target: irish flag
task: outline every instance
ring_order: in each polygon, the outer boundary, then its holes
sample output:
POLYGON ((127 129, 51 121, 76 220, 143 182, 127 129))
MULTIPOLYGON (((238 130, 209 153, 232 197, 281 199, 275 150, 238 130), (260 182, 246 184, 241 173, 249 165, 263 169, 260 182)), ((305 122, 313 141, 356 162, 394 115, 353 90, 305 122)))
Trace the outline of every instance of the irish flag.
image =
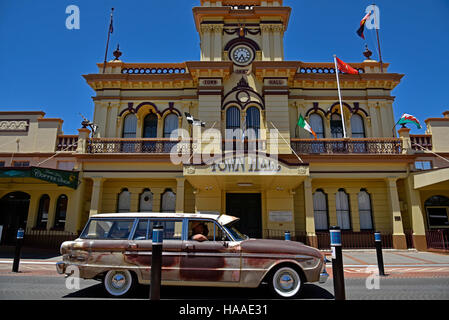
POLYGON ((301 114, 297 124, 300 127, 311 133, 315 138, 316 139, 317 139, 317 135, 316 134, 312 129, 311 127, 306 121, 301 114))
POLYGON ((412 123, 416 125, 418 129, 421 129, 421 126, 417 118, 416 119, 413 115, 407 114, 404 113, 401 117, 397 123, 398 124, 404 125, 408 123, 412 123))

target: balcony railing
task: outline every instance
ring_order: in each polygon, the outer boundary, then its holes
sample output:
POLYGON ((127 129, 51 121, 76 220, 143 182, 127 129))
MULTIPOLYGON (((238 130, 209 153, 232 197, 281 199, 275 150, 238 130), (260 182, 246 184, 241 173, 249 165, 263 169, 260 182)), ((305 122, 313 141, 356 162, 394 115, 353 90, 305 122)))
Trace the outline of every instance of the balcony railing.
POLYGON ((291 139, 291 146, 294 151, 299 154, 402 154, 402 144, 401 139, 393 138, 348 138, 346 139, 291 139))
POLYGON ((421 150, 423 149, 417 145, 419 145, 426 149, 431 150, 432 150, 432 135, 410 135, 411 145, 413 150, 421 150))
MULTIPOLYGON (((294 151, 299 154, 402 154, 402 144, 401 139, 389 138, 362 138, 360 139, 291 139, 291 146, 294 151)), ((111 138, 94 138, 88 140, 87 152, 92 154, 111 153, 161 153, 165 154, 176 153, 191 153, 195 148, 197 144, 193 144, 191 139, 183 140, 176 140, 169 138, 139 139, 111 138)), ((221 145, 223 152, 228 151, 242 151, 246 152, 253 151, 265 152, 267 149, 267 144, 265 140, 246 140, 243 142, 240 140, 223 140, 221 145)))
POLYGON ((58 135, 57 140, 56 151, 68 151, 72 152, 77 150, 78 142, 78 136, 76 135, 58 135))
POLYGON ((92 154, 127 153, 150 153, 155 154, 166 153, 164 154, 189 152, 192 148, 191 141, 187 140, 175 140, 168 138, 161 138, 135 139, 93 138, 88 141, 87 152, 92 154))

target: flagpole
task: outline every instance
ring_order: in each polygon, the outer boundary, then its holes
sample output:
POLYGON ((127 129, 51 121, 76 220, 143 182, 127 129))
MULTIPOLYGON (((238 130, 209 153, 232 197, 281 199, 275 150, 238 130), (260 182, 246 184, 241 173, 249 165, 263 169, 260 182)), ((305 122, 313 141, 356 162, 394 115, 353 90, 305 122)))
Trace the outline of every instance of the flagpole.
POLYGON ((337 65, 336 56, 334 53, 334 58, 335 70, 336 74, 338 91, 340 107, 343 130, 344 138, 346 138, 346 131, 344 117, 343 109, 342 105, 341 90, 340 91, 339 77, 338 73, 339 73, 337 65))
POLYGON ((103 71, 103 75, 105 72, 106 64, 107 60, 107 56, 109 43, 111 31, 112 22, 113 18, 113 14, 114 8, 111 8, 110 23, 108 30, 108 34, 106 47, 104 60, 103 71))
MULTIPOLYGON (((380 40, 377 22, 376 11, 376 9, 374 8, 374 17, 375 25, 377 40, 378 48, 379 58, 381 73, 383 73, 383 63, 381 51, 380 40)), ((373 5, 374 7, 376 6, 373 2, 373 5)))

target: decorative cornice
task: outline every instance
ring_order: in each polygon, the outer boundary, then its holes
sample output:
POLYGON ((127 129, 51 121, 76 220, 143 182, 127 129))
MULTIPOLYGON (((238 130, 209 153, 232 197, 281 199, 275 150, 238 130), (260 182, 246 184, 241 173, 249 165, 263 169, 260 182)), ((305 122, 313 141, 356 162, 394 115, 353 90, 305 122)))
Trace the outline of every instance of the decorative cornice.
POLYGON ((10 119, 6 120, 0 120, 0 132, 28 132, 29 126, 29 119, 10 119))

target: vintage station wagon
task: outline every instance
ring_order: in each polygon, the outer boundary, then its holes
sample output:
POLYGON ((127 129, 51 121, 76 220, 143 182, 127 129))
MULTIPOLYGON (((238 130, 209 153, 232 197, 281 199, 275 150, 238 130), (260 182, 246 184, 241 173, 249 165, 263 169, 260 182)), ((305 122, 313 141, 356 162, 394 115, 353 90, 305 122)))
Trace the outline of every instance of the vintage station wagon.
POLYGON ((298 295, 305 282, 326 282, 328 275, 325 269, 324 256, 319 250, 294 241, 251 239, 239 232, 233 225, 240 219, 232 216, 215 214, 147 213, 121 213, 119 214, 100 214, 91 217, 79 238, 74 241, 64 242, 61 246, 62 261, 57 263, 57 272, 61 274, 70 274, 71 266, 78 267, 80 278, 101 280, 107 293, 114 297, 128 295, 137 284, 150 284, 152 240, 152 228, 156 225, 162 225, 164 229, 162 273, 162 285, 197 286, 257 287, 263 282, 267 282, 274 294, 285 299, 298 295), (200 238, 196 233, 200 230, 200 238))

